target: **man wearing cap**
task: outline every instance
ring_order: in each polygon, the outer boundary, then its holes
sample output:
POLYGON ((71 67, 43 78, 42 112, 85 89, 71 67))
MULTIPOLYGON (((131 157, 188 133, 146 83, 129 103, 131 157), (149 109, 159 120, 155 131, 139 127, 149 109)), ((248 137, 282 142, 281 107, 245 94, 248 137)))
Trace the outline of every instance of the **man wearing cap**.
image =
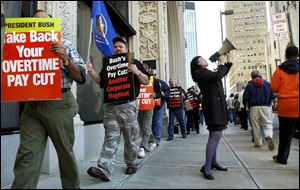
MULTIPOLYGON (((128 72, 133 73, 134 77, 135 100, 123 103, 104 103, 104 117, 103 122, 105 130, 105 137, 100 157, 97 163, 97 167, 90 167, 87 172, 91 176, 106 181, 110 181, 117 151, 121 136, 121 132, 123 133, 124 143, 124 160, 127 166, 125 174, 132 174, 136 173, 138 165, 137 152, 138 154, 138 143, 139 131, 137 119, 138 109, 138 102, 137 98, 140 90, 140 84, 145 85, 149 83, 149 74, 138 60, 134 59, 132 63, 128 65, 128 72)), ((125 39, 119 37, 113 38, 114 54, 128 53, 128 45, 125 39)), ((103 78, 104 80, 104 69, 101 70, 100 74, 97 74, 93 68, 91 63, 88 60, 87 64, 88 72, 93 79, 101 88, 105 88, 103 78)))

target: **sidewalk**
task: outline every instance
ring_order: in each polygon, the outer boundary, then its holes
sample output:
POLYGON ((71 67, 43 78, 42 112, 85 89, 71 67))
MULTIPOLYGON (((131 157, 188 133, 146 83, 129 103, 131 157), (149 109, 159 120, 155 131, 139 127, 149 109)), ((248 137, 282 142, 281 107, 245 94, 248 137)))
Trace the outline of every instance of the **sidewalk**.
MULTIPOLYGON (((250 131, 245 131, 235 126, 229 126, 219 143, 217 159, 221 165, 228 167, 227 172, 213 170, 212 173, 216 180, 208 180, 204 179, 203 174, 199 171, 205 160, 205 149, 208 136, 208 131, 202 125, 200 134, 195 134, 194 130, 185 140, 179 135, 175 135, 174 141, 167 141, 163 139, 159 147, 152 152, 148 153, 144 159, 140 159, 141 163, 138 172, 132 175, 126 175, 125 172, 126 167, 123 161, 123 141, 121 141, 117 157, 117 162, 112 175, 112 181, 106 182, 90 177, 86 172, 88 168, 97 164, 98 156, 90 160, 83 161, 78 164, 80 173, 81 185, 81 189, 183 189, 212 189, 216 188, 229 189, 299 189, 299 141, 293 137, 292 145, 289 159, 287 165, 281 165, 272 161, 272 156, 277 153, 278 139, 278 129, 274 129, 274 137, 275 151, 269 151, 266 142, 261 149, 254 148, 251 139, 250 131)), ((61 183, 58 173, 52 176, 42 174, 37 188, 46 189, 61 189, 61 183)))

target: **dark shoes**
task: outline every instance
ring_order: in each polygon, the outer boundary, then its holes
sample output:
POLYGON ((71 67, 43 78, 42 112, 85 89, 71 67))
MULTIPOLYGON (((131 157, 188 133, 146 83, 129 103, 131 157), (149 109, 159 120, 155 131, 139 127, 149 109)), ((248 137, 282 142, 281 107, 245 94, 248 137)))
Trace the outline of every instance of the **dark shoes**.
POLYGON ((127 166, 127 168, 125 172, 125 173, 131 175, 129 174, 133 174, 137 172, 137 169, 138 167, 134 165, 129 165, 131 166, 127 166))
MULTIPOLYGON (((221 171, 228 171, 228 168, 220 166, 221 165, 216 165, 212 164, 211 167, 213 169, 215 169, 221 171)), ((203 165, 200 171, 202 173, 206 172, 205 171, 205 165, 203 165)))
POLYGON ((104 181, 110 181, 110 179, 103 173, 102 169, 101 169, 94 167, 90 167, 87 171, 87 173, 91 176, 95 178, 98 178, 104 181))
POLYGON ((205 166, 204 164, 200 170, 201 173, 204 173, 205 171, 205 166))
MULTIPOLYGON (((212 180, 214 180, 214 178, 211 174, 207 174, 205 171, 205 166, 204 164, 200 170, 200 172, 204 174, 205 179, 212 180)), ((227 171, 228 169, 219 165, 216 165, 212 164, 211 167, 212 169, 216 169, 220 171, 227 171)))
POLYGON ((211 167, 213 170, 214 168, 220 171, 226 171, 229 170, 225 167, 219 166, 221 165, 216 165, 212 164, 211 167))
POLYGON ((200 172, 204 174, 204 178, 210 180, 214 180, 214 177, 210 174, 206 174, 205 170, 205 166, 202 166, 201 170, 200 168, 200 172))
POLYGON ((172 138, 168 138, 167 141, 172 141, 174 139, 172 138))
POLYGON ((186 135, 182 135, 182 138, 186 138, 186 135))
POLYGON ((204 175, 205 179, 212 180, 214 180, 214 177, 210 174, 208 174, 204 173, 204 175))
POLYGON ((273 156, 273 161, 281 164, 287 164, 287 162, 284 162, 280 161, 276 155, 273 156))

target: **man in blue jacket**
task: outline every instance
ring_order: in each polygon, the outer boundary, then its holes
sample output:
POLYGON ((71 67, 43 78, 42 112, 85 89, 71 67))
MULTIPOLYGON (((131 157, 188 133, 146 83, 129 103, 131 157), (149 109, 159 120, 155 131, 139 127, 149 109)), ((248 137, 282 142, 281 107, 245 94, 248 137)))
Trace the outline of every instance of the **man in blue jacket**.
POLYGON ((161 138, 161 134, 163 126, 163 119, 165 111, 165 103, 169 96, 169 88, 168 84, 164 81, 158 78, 158 74, 156 70, 157 69, 152 69, 150 73, 154 78, 154 85, 157 86, 155 85, 159 86, 160 92, 155 91, 156 97, 154 98, 160 98, 160 105, 156 105, 154 108, 153 112, 152 125, 152 132, 153 134, 150 139, 150 145, 149 143, 150 148, 150 152, 151 151, 159 145, 161 138))
POLYGON ((243 95, 243 102, 244 106, 248 106, 250 111, 250 117, 251 125, 253 130, 253 134, 255 146, 255 148, 260 148, 262 145, 262 135, 260 132, 260 128, 263 127, 266 141, 268 142, 268 147, 270 151, 274 150, 274 146, 272 138, 273 136, 272 113, 271 101, 276 97, 272 92, 270 87, 270 83, 267 81, 262 79, 261 75, 260 75, 259 71, 255 70, 251 72, 251 76, 252 80, 248 82, 243 95))

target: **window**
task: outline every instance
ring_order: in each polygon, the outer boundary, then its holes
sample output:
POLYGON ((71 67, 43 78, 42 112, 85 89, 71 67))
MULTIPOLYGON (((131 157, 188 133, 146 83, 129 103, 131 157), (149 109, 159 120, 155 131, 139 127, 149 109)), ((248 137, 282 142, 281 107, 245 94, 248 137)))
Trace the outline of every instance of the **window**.
MULTIPOLYGON (((18 131, 19 129, 19 118, 23 109, 25 103, 21 102, 1 102, 1 135, 4 134, 9 134, 13 132, 14 131, 18 131)), ((6 18, 19 17, 30 17, 37 8, 37 1, 2 1, 1 3, 4 9, 5 15, 6 18)))

